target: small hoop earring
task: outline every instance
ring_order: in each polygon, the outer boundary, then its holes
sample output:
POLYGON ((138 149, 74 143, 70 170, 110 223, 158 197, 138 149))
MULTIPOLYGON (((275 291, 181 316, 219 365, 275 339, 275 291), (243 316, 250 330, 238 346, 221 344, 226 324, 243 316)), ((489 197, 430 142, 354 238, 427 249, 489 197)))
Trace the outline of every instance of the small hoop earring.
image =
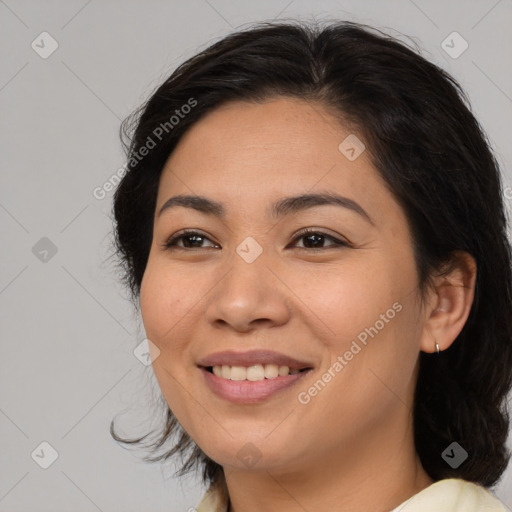
POLYGON ((439 346, 437 342, 435 344, 437 354, 441 353, 440 352, 439 346))

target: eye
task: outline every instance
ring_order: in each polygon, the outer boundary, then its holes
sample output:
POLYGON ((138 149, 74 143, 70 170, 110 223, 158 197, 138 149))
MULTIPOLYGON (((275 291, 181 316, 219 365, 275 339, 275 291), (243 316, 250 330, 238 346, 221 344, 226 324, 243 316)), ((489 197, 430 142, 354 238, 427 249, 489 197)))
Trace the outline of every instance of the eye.
POLYGON ((310 249, 314 250, 330 248, 341 246, 345 246, 349 247, 351 245, 346 241, 340 240, 322 231, 315 229, 309 228, 300 231, 296 237, 295 236, 294 242, 301 239, 308 240, 307 245, 313 246, 311 247, 304 246, 298 248, 305 249, 310 249), (330 246, 324 247, 319 247, 327 238, 333 242, 330 246))
MULTIPOLYGON (((308 240, 305 245, 297 248, 304 249, 319 250, 342 246, 351 246, 349 242, 338 239, 320 230, 310 228, 306 228, 298 233, 293 242, 303 239, 308 240), (329 240, 333 243, 326 247, 320 247, 325 240, 329 240)), ((199 231, 187 230, 172 236, 164 245, 164 248, 169 249, 173 248, 184 249, 201 249, 206 248, 201 245, 206 240, 211 240, 205 235, 199 231), (178 242, 184 243, 180 246, 178 242)), ((219 246, 213 243, 213 247, 219 247, 219 246)))
POLYGON ((166 249, 170 249, 174 247, 181 249, 186 249, 191 248, 202 249, 201 244, 204 240, 209 240, 209 238, 205 235, 200 232, 191 230, 187 230, 177 234, 168 239, 164 246, 166 249), (185 244, 181 246, 176 243, 182 240, 185 244))

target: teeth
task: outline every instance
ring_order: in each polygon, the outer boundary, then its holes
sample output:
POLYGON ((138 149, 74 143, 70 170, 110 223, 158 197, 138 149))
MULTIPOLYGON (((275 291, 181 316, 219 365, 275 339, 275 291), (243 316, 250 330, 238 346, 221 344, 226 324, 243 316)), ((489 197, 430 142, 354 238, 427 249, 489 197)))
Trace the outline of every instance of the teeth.
MULTIPOLYGON (((265 371, 263 366, 261 365, 255 365, 247 368, 246 373, 246 379, 250 381, 259 381, 265 379, 265 371)), ((233 368, 232 370, 232 375, 233 373, 233 368)))
POLYGON ((287 376, 290 372, 290 371, 289 367, 285 366, 280 366, 278 370, 279 376, 287 376))
POLYGON ((222 366, 221 369, 221 374, 222 378, 229 379, 230 379, 231 373, 231 368, 228 366, 222 366))
POLYGON ((271 364, 267 364, 264 368, 265 377, 268 379, 277 377, 279 374, 279 370, 277 365, 271 364))
POLYGON ((263 365, 259 364, 248 367, 223 365, 221 366, 213 366, 213 373, 217 376, 225 379, 229 379, 235 381, 249 380, 250 381, 261 381, 261 380, 274 378, 281 376, 293 375, 300 372, 297 370, 290 371, 289 366, 280 366, 273 364, 269 364, 263 365))
POLYGON ((246 380, 247 374, 247 372, 245 368, 240 366, 233 366, 231 367, 230 378, 231 380, 236 381, 246 380))

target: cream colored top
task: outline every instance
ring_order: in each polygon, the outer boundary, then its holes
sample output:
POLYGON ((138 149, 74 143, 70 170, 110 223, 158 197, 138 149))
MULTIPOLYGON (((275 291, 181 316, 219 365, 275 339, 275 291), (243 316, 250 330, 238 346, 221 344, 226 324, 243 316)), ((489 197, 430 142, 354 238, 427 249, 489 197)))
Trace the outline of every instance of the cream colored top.
MULTIPOLYGON (((487 489, 477 484, 460 479, 443 479, 434 483, 405 501, 390 512, 506 512, 506 507, 487 489)), ((212 487, 207 491, 197 508, 197 512, 228 512, 228 496, 225 484, 216 488, 212 487)))

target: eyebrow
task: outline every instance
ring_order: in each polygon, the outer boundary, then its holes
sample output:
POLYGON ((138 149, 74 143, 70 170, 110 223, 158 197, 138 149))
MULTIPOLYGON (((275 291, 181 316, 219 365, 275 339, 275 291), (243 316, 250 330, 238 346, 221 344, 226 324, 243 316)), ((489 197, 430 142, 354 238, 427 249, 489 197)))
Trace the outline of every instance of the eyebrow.
MULTIPOLYGON (((271 207, 269 212, 272 217, 278 219, 288 215, 319 206, 328 205, 332 205, 342 207, 353 211, 358 214, 375 227, 374 223, 368 214, 358 203, 351 199, 331 192, 325 192, 323 193, 305 194, 297 196, 285 197, 275 202, 271 207)), ((183 207, 193 209, 207 215, 218 217, 224 220, 226 211, 223 204, 203 196, 193 195, 178 195, 170 198, 163 204, 156 217, 160 217, 164 211, 177 207, 183 207)))

